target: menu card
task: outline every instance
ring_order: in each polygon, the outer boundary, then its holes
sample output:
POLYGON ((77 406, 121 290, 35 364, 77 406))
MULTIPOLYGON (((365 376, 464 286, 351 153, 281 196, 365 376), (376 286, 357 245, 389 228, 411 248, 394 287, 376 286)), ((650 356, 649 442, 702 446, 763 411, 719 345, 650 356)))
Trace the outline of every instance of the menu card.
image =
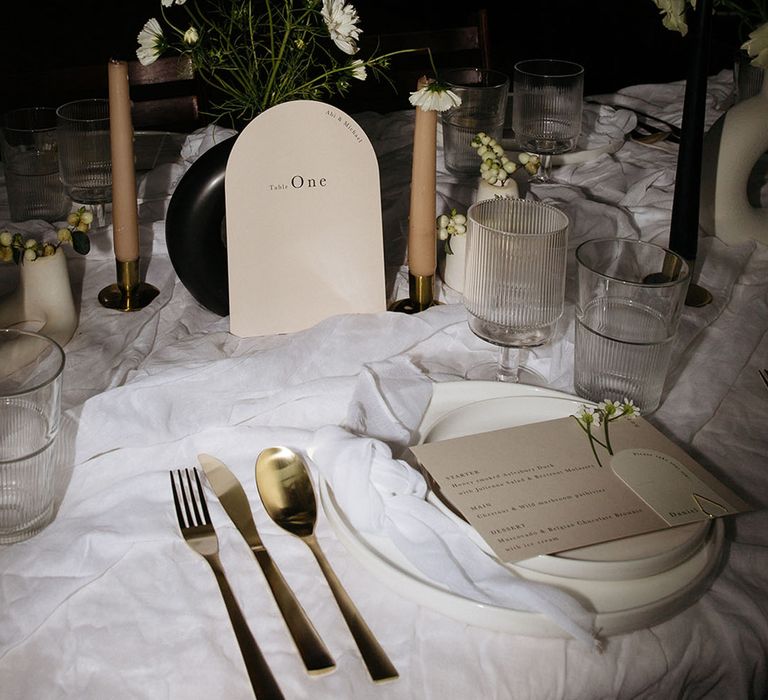
POLYGON ((514 562, 542 554, 558 552, 747 510, 749 506, 643 418, 626 416, 611 422, 608 444, 597 428, 592 431, 599 442, 592 440, 574 416, 425 444, 411 448, 439 496, 475 528, 502 562, 514 562))

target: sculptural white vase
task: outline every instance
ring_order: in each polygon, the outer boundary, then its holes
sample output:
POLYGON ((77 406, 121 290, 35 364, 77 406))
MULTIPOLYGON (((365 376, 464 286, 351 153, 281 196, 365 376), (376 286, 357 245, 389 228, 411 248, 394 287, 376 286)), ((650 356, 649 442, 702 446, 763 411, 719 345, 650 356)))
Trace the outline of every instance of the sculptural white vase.
POLYGON ((77 315, 72 294, 65 253, 59 248, 53 256, 40 257, 35 260, 22 263, 19 267, 19 284, 15 290, 0 298, 0 327, 22 326, 40 333, 63 345, 71 339, 77 327, 77 315))
MULTIPOLYGON (((441 275, 444 282, 451 288, 458 292, 463 294, 464 280, 464 271, 466 240, 466 235, 452 237, 450 243, 452 254, 446 254, 441 261, 441 275)), ((511 176, 505 182, 503 186, 492 185, 483 179, 479 177, 475 201, 480 201, 497 197, 520 198, 517 183, 511 176)))
POLYGON ((748 181, 756 163, 768 149, 768 80, 764 80, 760 93, 733 106, 716 122, 705 136, 703 148, 700 217, 700 226, 706 232, 719 238, 729 244, 736 244, 753 239, 768 244, 768 210, 751 205, 748 196, 748 181))

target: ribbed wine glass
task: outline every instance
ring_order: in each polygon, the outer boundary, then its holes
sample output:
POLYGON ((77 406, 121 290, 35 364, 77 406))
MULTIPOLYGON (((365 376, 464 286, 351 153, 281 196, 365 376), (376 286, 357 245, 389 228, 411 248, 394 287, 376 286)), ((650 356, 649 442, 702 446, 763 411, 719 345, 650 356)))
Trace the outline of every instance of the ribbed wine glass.
POLYGON ((464 297, 469 326, 475 335, 500 347, 498 364, 490 369, 483 365, 468 372, 468 378, 494 378, 500 381, 540 383, 541 379, 536 373, 519 366, 519 349, 538 346, 550 341, 563 311, 566 268, 568 218, 563 212, 553 206, 539 202, 505 198, 496 198, 475 203, 468 211, 468 221, 464 297))
POLYGON ((513 82, 513 126, 516 141, 521 150, 541 155, 541 173, 534 179, 539 182, 551 182, 551 163, 553 155, 568 152, 575 148, 581 129, 583 98, 584 69, 581 65, 568 61, 549 59, 537 59, 518 62, 514 67, 513 82))

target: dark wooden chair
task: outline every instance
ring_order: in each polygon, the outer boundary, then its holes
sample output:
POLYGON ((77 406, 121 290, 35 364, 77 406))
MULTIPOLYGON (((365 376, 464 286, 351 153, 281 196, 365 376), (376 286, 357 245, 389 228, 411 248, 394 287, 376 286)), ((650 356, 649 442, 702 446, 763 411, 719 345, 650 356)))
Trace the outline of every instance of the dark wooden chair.
MULTIPOLYGON (((382 54, 408 49, 429 47, 438 71, 448 68, 467 67, 491 68, 491 52, 489 36, 487 10, 481 9, 471 15, 473 22, 461 25, 397 33, 363 34, 359 43, 361 55, 382 54)), ((384 79, 378 81, 370 75, 362 84, 354 80, 348 96, 336 102, 339 106, 349 112, 369 110, 380 112, 386 112, 409 108, 408 97, 410 92, 416 89, 416 83, 422 75, 433 75, 433 71, 426 51, 398 55, 392 59, 390 68, 385 72, 390 82, 384 79)))
MULTIPOLYGON (((133 124, 136 130, 190 131, 202 124, 198 86, 189 59, 185 57, 165 57, 148 66, 143 66, 136 60, 128 62, 133 124)), ((107 64, 100 65, 72 66, 36 72, 5 73, 0 79, 0 112, 23 106, 58 106, 68 101, 108 96, 107 64)))

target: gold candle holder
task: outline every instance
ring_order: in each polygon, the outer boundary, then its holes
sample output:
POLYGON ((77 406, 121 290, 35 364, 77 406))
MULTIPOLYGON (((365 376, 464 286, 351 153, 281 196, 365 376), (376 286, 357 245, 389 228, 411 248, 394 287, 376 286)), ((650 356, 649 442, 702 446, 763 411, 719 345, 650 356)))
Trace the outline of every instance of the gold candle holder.
POLYGON ((152 285, 141 281, 139 274, 139 259, 129 261, 116 261, 116 269, 117 281, 101 290, 98 296, 99 303, 106 308, 124 311, 136 311, 149 305, 159 294, 159 290, 152 285))
POLYGON ((409 272, 409 298, 398 300, 391 305, 390 310, 393 311, 412 314, 420 312, 438 303, 434 298, 433 285, 434 279, 434 275, 416 275, 409 272))

